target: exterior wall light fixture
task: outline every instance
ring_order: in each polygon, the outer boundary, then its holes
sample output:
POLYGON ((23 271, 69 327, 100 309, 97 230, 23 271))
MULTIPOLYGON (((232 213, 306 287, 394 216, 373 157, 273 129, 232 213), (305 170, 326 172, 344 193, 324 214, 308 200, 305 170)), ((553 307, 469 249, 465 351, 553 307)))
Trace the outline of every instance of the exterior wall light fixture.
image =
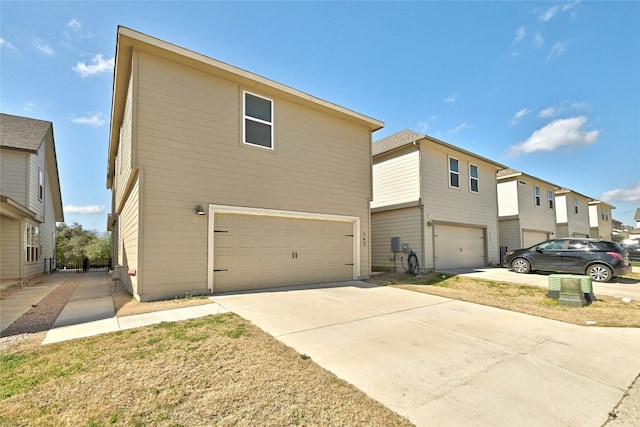
POLYGON ((198 215, 206 215, 206 213, 204 209, 203 209, 201 205, 197 205, 194 209, 195 213, 198 215))

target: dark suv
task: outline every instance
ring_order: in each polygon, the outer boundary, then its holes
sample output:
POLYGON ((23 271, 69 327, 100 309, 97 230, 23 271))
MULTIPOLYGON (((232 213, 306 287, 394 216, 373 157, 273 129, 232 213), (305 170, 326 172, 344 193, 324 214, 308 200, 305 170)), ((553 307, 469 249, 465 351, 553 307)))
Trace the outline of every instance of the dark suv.
POLYGON ((593 281, 606 282, 617 276, 630 271, 628 254, 622 246, 617 243, 599 239, 577 238, 562 238, 545 241, 528 248, 510 251, 506 256, 504 266, 518 273, 526 273, 537 270, 565 273, 584 274, 590 276, 593 281))

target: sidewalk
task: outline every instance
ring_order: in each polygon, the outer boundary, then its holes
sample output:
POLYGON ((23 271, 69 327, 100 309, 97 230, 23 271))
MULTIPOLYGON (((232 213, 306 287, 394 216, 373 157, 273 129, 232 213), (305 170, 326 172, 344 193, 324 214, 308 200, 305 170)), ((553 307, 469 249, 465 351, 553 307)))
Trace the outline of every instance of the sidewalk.
MULTIPOLYGON (((110 289, 110 278, 105 272, 91 272, 86 274, 56 320, 52 328, 48 332, 42 344, 47 344, 155 324, 165 321, 177 321, 228 312, 227 309, 216 303, 116 318, 116 315, 110 289)), ((0 309, 1 317, 0 330, 4 330, 68 278, 71 275, 64 273, 57 273, 52 275, 44 281, 33 286, 15 290, 9 297, 0 301, 0 309)))

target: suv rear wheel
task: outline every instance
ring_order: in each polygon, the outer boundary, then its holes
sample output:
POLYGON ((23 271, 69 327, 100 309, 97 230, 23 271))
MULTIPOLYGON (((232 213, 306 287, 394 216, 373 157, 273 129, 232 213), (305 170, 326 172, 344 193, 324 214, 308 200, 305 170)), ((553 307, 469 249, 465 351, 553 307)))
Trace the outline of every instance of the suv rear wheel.
POLYGON ((530 272, 531 270, 531 264, 526 259, 520 258, 515 258, 517 259, 513 260, 511 264, 512 270, 518 273, 522 273, 525 274, 530 272))
POLYGON ((586 274, 590 276, 592 280, 599 282, 608 282, 612 277, 612 272, 610 268, 605 265, 601 264, 594 264, 587 268, 586 274))

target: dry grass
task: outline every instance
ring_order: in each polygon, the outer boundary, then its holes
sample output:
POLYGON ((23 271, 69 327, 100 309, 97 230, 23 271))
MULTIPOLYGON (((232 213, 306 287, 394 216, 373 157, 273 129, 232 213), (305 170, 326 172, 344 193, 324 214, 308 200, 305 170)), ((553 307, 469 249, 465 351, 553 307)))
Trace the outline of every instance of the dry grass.
POLYGON ((42 334, 23 340, 0 353, 0 425, 10 426, 195 426, 314 425, 407 426, 411 423, 317 365, 309 358, 280 343, 244 319, 230 313, 180 322, 167 323, 41 347, 42 334))
MULTIPOLYGON (((579 325, 586 325, 594 321, 597 326, 610 327, 640 327, 640 301, 625 303, 618 298, 596 295, 598 301, 583 307, 560 306, 557 299, 546 297, 548 289, 541 287, 489 281, 460 276, 449 276, 436 273, 430 273, 419 279, 411 276, 383 275, 375 277, 371 282, 383 284, 410 290, 504 309, 579 325)), ((632 274, 627 277, 634 280, 640 279, 640 275, 632 274)))
POLYGON ((182 298, 176 298, 162 301, 142 302, 137 301, 126 289, 121 281, 115 281, 110 284, 112 291, 112 295, 116 316, 119 317, 141 314, 186 307, 209 304, 214 302, 205 296, 186 296, 182 298))

